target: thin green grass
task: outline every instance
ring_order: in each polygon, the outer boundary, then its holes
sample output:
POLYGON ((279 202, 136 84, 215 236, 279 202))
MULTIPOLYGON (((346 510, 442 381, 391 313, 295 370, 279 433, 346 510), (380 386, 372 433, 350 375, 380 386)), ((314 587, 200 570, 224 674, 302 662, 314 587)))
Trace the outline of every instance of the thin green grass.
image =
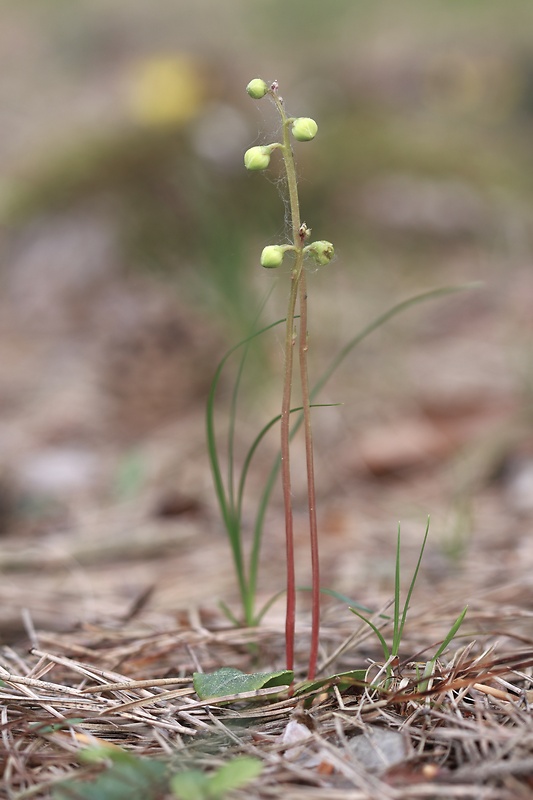
POLYGON ((370 627, 378 639, 383 652, 386 668, 387 677, 386 686, 389 686, 393 676, 393 662, 398 658, 405 625, 413 591, 415 586, 426 545, 429 532, 429 519, 428 519, 416 566, 410 582, 405 601, 402 608, 401 599, 401 529, 399 524, 398 526, 395 565, 394 596, 392 622, 393 622, 392 643, 389 648, 384 636, 379 628, 357 608, 350 606, 350 611, 370 627))
MULTIPOLYGON (((231 549, 246 625, 254 625, 254 606, 255 594, 250 591, 249 581, 247 580, 244 559, 241 521, 238 515, 234 499, 233 460, 236 408, 236 390, 233 395, 229 433, 229 445, 228 490, 224 483, 215 428, 215 403, 216 393, 223 369, 231 355, 257 337, 285 321, 281 319, 255 332, 231 348, 220 361, 211 384, 206 407, 206 429, 208 454, 216 495, 224 526, 231 549)), ((242 368, 238 369, 236 387, 238 391, 242 368)))
MULTIPOLYGON (((220 361, 212 381, 207 401, 206 414, 207 448, 217 498, 225 530, 230 544, 234 567, 239 589, 244 623, 250 626, 258 625, 274 601, 270 599, 259 611, 255 610, 261 550, 266 512, 281 467, 281 458, 278 453, 267 478, 256 511, 250 551, 247 564, 245 558, 243 520, 243 504, 247 480, 252 461, 264 437, 280 420, 279 414, 262 427, 249 448, 242 465, 238 481, 235 485, 235 432, 239 391, 249 346, 253 340, 286 321, 281 318, 251 334, 230 349, 220 361), (223 370, 232 355, 243 348, 232 393, 227 443, 227 485, 223 481, 218 441, 215 428, 215 403, 217 390, 223 370)), ((311 400, 315 400, 335 371, 358 344, 376 330, 397 315, 421 303, 473 287, 476 283, 456 286, 449 286, 424 292, 394 305, 367 325, 343 347, 311 389, 311 400)), ((291 427, 291 439, 296 433, 304 420, 300 407, 290 410, 299 415, 291 427)), ((223 604, 224 612, 238 625, 238 618, 223 604)))
MULTIPOLYGON (((394 676, 394 666, 398 660, 408 614, 411 604, 411 600, 417 580, 429 534, 430 522, 429 517, 413 574, 411 578, 404 603, 401 602, 401 529, 398 525, 395 565, 394 595, 392 620, 393 626, 391 647, 387 643, 385 637, 376 624, 357 607, 350 606, 350 611, 365 623, 375 633, 383 652, 386 677, 384 688, 388 690, 392 684, 394 676)), ((456 635, 463 622, 467 612, 466 606, 450 628, 446 636, 433 656, 427 661, 417 690, 423 692, 428 689, 431 676, 438 658, 442 655, 456 635)))
MULTIPOLYGON (((240 476, 236 482, 235 443, 238 397, 246 360, 251 342, 282 323, 286 320, 280 319, 254 332, 228 350, 220 362, 213 378, 207 400, 206 413, 207 447, 215 489, 223 523, 230 546, 238 585, 243 617, 240 624, 237 616, 224 604, 220 605, 234 624, 258 625, 275 600, 284 592, 277 594, 256 612, 256 598, 265 518, 271 495, 279 474, 281 463, 280 453, 276 458, 267 477, 256 511, 249 557, 245 559, 245 533, 243 529, 243 505, 247 480, 253 459, 264 437, 280 420, 279 414, 263 426, 250 446, 240 468, 240 476), (216 433, 215 418, 216 395, 222 373, 231 356, 242 349, 231 396, 230 415, 227 438, 227 477, 224 483, 221 463, 221 454, 216 433)), ((474 287, 477 283, 439 288, 416 295, 395 305, 369 323, 343 347, 311 389, 310 398, 314 401, 337 369, 346 358, 366 337, 399 314, 421 303, 474 287)), ((291 414, 298 414, 290 432, 291 440, 302 425, 303 419, 301 407, 291 408, 291 414)), ((313 402, 313 407, 325 407, 339 404, 320 404, 313 402)), ((397 628, 400 638, 403 625, 397 620, 397 628)))

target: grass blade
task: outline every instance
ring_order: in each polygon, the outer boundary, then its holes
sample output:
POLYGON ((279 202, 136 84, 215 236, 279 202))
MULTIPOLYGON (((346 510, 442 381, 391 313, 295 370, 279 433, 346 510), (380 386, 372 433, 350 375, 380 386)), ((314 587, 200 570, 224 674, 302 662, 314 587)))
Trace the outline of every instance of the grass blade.
POLYGON ((453 285, 427 291, 416 295, 395 305, 377 317, 348 342, 341 350, 314 386, 311 392, 312 399, 319 393, 342 362, 356 346, 372 333, 391 319, 410 308, 429 300, 436 299, 455 293, 479 287, 480 283, 469 283, 465 284, 453 285))
POLYGON ((383 636, 381 632, 373 622, 362 614, 357 608, 352 606, 348 609, 370 627, 377 637, 381 645, 384 654, 384 658, 385 662, 389 661, 391 654, 389 649, 383 636))
POLYGON ((404 607, 404 614, 400 623, 400 600, 401 578, 401 527, 398 523, 396 552, 395 557, 395 571, 394 592, 393 615, 393 631, 392 654, 397 657, 401 639, 407 606, 407 601, 404 607))
POLYGON ((459 615, 451 627, 448 633, 429 663, 435 663, 455 637, 465 618, 469 606, 465 606, 464 610, 459 615))
POLYGON ((219 363, 210 386, 206 407, 206 433, 208 454, 216 495, 225 529, 229 540, 241 598, 247 624, 251 624, 254 610, 250 608, 251 604, 249 588, 245 572, 241 535, 240 522, 230 501, 223 481, 217 444, 214 417, 216 393, 222 372, 225 365, 232 354, 252 340, 285 321, 281 319, 253 333, 229 349, 219 363))
POLYGON ((430 518, 428 517, 424 536, 417 562, 410 584, 404 606, 400 625, 396 630, 396 602, 398 602, 398 609, 399 611, 400 572, 400 568, 399 564, 400 560, 400 529, 398 529, 398 546, 396 562, 397 568, 395 590, 395 633, 393 645, 393 654, 398 655, 400 645, 411 599, 417 579, 429 533, 430 522, 430 518))
POLYGON ((426 680, 421 681, 418 687, 418 691, 425 692, 429 688, 430 680, 437 660, 447 648, 456 635, 463 622, 469 606, 466 606, 454 622, 445 638, 431 659, 426 664, 423 676, 426 680))
MULTIPOLYGON (((231 400, 227 441, 227 476, 228 498, 229 505, 235 509, 234 496, 234 459, 235 429, 237 414, 237 406, 240 387, 245 365, 247 358, 250 344, 256 336, 252 335, 252 337, 239 344, 243 349, 234 383, 231 400)), ((252 329, 256 327, 258 321, 272 293, 274 287, 272 286, 261 303, 252 325, 252 329)), ((240 519, 240 514, 237 512, 236 517, 240 519)), ((261 332, 257 332, 258 337, 261 332)))

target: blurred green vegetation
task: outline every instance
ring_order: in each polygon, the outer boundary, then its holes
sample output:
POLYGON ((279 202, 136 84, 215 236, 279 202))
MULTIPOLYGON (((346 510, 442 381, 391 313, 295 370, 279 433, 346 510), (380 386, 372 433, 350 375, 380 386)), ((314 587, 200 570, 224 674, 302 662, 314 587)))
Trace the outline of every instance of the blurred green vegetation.
POLYGON ((37 9, 29 0, 6 6, 44 24, 56 71, 79 63, 70 80, 90 81, 91 64, 113 68, 113 58, 133 63, 168 52, 173 35, 176 53, 194 53, 206 91, 198 110, 174 125, 149 125, 124 115, 97 132, 64 129, 61 138, 47 142, 6 192, 2 218, 15 231, 37 215, 102 204, 114 216, 126 268, 151 272, 166 281, 175 279, 194 302, 203 303, 239 330, 247 329, 256 312, 257 255, 263 245, 283 237, 282 206, 274 175, 249 176, 233 156, 223 168, 198 152, 196 125, 218 105, 232 111, 251 132, 246 147, 268 123, 268 112, 244 96, 244 87, 254 73, 279 78, 294 113, 310 113, 318 119, 321 130, 312 150, 298 145, 303 215, 319 237, 333 240, 347 270, 364 270, 367 262, 404 266, 435 261, 466 242, 493 247, 499 220, 529 206, 533 199, 533 6, 524 0, 451 3, 440 0, 370 3, 359 0, 324 2, 265 0, 252 4, 237 1, 222 8, 204 0, 194 9, 160 0, 148 9, 141 3, 44 0, 37 9), (472 210, 472 220, 441 219, 454 205, 456 197, 472 210), (432 218, 428 220, 425 197, 437 203, 432 218))

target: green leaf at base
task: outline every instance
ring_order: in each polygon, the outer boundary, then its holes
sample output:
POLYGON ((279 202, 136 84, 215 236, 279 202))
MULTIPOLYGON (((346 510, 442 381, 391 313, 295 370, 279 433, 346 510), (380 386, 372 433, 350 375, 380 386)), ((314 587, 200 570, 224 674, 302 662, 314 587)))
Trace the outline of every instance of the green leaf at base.
POLYGON ((201 700, 256 691, 260 689, 278 686, 290 685, 293 680, 293 672, 288 670, 275 672, 246 674, 236 668, 224 667, 212 673, 194 673, 193 678, 194 688, 201 700))

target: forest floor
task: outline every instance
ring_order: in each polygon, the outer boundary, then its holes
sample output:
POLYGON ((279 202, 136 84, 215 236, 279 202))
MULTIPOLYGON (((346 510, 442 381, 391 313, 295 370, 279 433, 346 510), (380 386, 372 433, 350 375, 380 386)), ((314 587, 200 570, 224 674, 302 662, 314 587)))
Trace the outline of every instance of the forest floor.
MULTIPOLYGON (((399 654, 386 676, 378 639, 337 596, 323 596, 319 685, 303 691, 310 633, 308 592, 299 593, 294 695, 284 686, 202 700, 192 676, 230 666, 248 673, 285 669, 283 595, 255 629, 231 624, 220 609, 221 601, 240 619, 239 597, 205 452, 205 400, 219 358, 236 340, 212 307, 193 301, 189 276, 205 271, 205 295, 212 291, 206 251, 182 254, 173 279, 131 268, 117 220, 137 214, 151 171, 159 169, 157 135, 139 155, 136 136, 116 137, 115 114, 124 116, 128 58, 116 58, 117 42, 134 53, 142 37, 135 20, 110 28, 88 5, 73 25, 46 28, 12 6, 5 25, 2 163, 9 178, 46 137, 57 146, 68 107, 74 130, 90 130, 84 153, 97 169, 62 207, 47 205, 49 188, 64 190, 65 165, 59 157, 57 183, 42 181, 34 209, 23 209, 14 227, 4 232, 0 306, 0 761, 6 798, 170 798, 167 776, 149 766, 155 758, 172 774, 199 767, 207 776, 243 753, 260 759, 263 772, 235 797, 335 800, 436 798, 509 799, 533 797, 533 631, 532 252, 528 188, 530 131, 521 127, 504 142, 492 116, 484 129, 446 123, 449 95, 425 117, 409 108, 433 68, 430 38, 422 50, 406 45, 401 70, 370 50, 357 68, 363 90, 351 109, 332 91, 332 116, 353 142, 354 177, 317 175, 329 190, 330 216, 348 231, 331 268, 309 276, 311 374, 318 375, 349 338, 392 305, 428 288, 479 280, 479 286, 411 308, 350 353, 321 400, 340 406, 314 410, 322 586, 372 610, 387 643, 391 643, 390 604, 394 596, 398 522, 401 530, 401 597, 405 599, 430 515, 430 535, 411 601, 399 654), (92 744, 121 746, 140 760, 117 763, 94 784, 101 767, 83 760, 83 750, 92 744), (425 685, 419 675, 466 606, 466 618, 425 685), (94 155, 92 135, 111 119, 110 149, 94 155), (44 95, 35 91, 33 73, 43 54, 49 71, 44 95), (386 125, 372 104, 365 118, 365 91, 391 115, 386 125), (11 114, 12 99, 28 93, 27 116, 11 114), (132 179, 120 172, 148 156, 132 179), (333 677, 352 670, 365 671, 358 679, 333 677), (58 784, 75 775, 77 788, 58 784), (33 70, 26 55, 35 46, 33 70), (76 80, 91 73, 82 90, 76 80)), ((279 411, 280 334, 261 351, 244 386, 235 452, 239 461, 261 426, 279 411)), ((257 609, 285 587, 283 512, 279 492, 269 506, 262 549, 257 609)), ((303 447, 296 439, 293 454, 295 527, 299 586, 309 585, 309 565, 303 447)), ((274 435, 265 439, 250 481, 244 516, 247 530, 278 443, 274 435)), ((498 72, 491 52, 475 76, 488 66, 488 108, 523 74, 498 72)), ((152 224, 173 200, 165 164, 153 195, 152 224)), ((222 383, 216 420, 225 438, 232 366, 222 383)), ((229 196, 214 216, 196 219, 200 230, 232 210, 256 207, 229 196)), ((186 228, 198 184, 177 182, 190 207, 177 195, 186 228)), ((328 86, 357 87, 342 64, 328 86)), ((236 193, 234 177, 210 165, 211 172, 236 193)), ((264 275, 250 282, 260 298, 271 286, 264 275)), ((232 85, 234 49, 227 55, 225 87, 232 85)), ((214 29, 205 45, 205 64, 220 35, 214 29)), ((262 237, 255 228, 242 252, 262 237)), ((212 799, 205 784, 193 797, 212 799)), ((238 117, 240 100, 225 107, 238 117)), ((268 320, 283 317, 282 304, 268 320)))
MULTIPOLYGON (((257 630, 231 626, 218 607, 221 599, 240 615, 229 549, 220 524, 205 449, 203 397, 220 349, 202 317, 172 307, 161 298, 139 311, 135 293, 147 296, 146 285, 122 287, 120 297, 129 296, 137 336, 128 350, 122 339, 89 343, 75 314, 58 329, 40 337, 3 314, 3 441, 10 456, 4 476, 1 605, 4 776, 10 797, 47 796, 60 777, 94 777, 95 767, 79 766, 77 752, 91 742, 122 744, 141 757, 162 756, 209 771, 235 754, 254 754, 264 761, 263 775, 242 796, 390 798, 432 797, 501 798, 529 796, 531 768, 532 566, 532 442, 526 394, 518 390, 507 349, 509 308, 522 320, 533 297, 531 276, 524 270, 519 290, 506 298, 486 287, 435 301, 437 308, 414 311, 417 325, 396 328, 354 362, 361 375, 354 386, 352 366, 334 390, 358 399, 317 418, 316 432, 323 585, 379 613, 393 598, 397 523, 400 519, 403 598, 419 555, 427 514, 431 513, 430 537, 411 603, 394 678, 385 697, 358 685, 314 689, 308 699, 264 692, 249 704, 239 695, 207 703, 196 696, 191 674, 229 666, 248 672, 284 669, 283 598, 274 605, 257 630), (469 612, 458 634, 437 663, 431 691, 421 695, 416 666, 430 659, 465 605, 469 612), (180 344, 169 348, 165 330, 175 330, 179 318, 180 344), (179 399, 178 414, 168 408, 168 392, 179 399), (383 358, 376 377, 368 365, 383 358)), ((377 640, 341 601, 324 595, 320 678, 357 668, 374 681, 384 661, 377 640)), ((283 586, 284 555, 282 509, 275 496, 265 527, 258 607, 283 586)), ((308 583, 306 516, 301 445, 294 452, 297 561, 300 584, 308 583)), ((297 634, 297 680, 304 680, 309 636, 308 599, 300 595, 297 634)), ((277 447, 268 441, 250 490, 257 499, 262 474, 277 447)), ((238 434, 238 452, 252 425, 248 419, 238 434)), ((112 290, 106 284, 94 303, 107 303, 112 290)), ((361 308, 370 307, 375 298, 362 299, 361 308)))

